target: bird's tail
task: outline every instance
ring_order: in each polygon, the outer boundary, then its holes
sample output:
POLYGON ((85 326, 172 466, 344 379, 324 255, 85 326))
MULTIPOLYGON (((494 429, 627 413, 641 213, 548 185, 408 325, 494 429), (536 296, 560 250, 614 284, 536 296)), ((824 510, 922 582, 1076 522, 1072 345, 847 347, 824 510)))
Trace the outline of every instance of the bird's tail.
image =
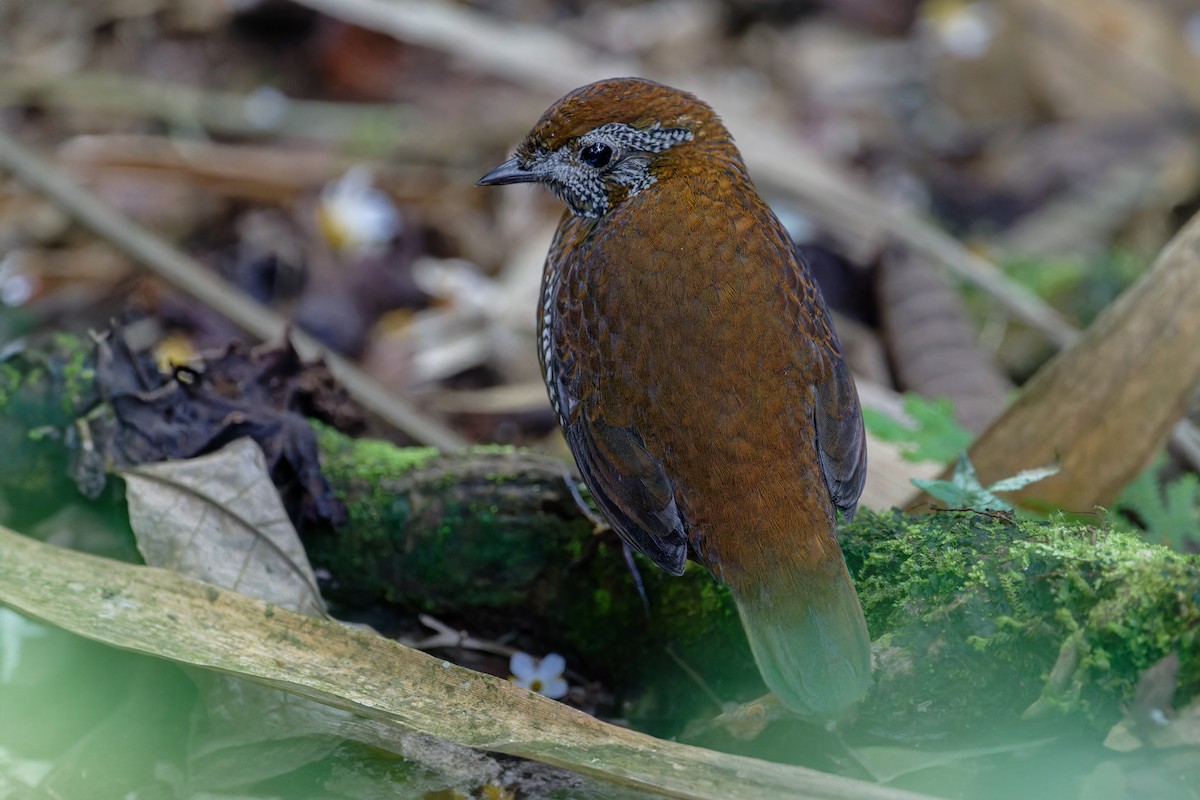
POLYGON ((837 568, 793 581, 785 589, 779 584, 733 588, 733 594, 756 661, 766 684, 787 707, 799 713, 837 720, 863 698, 871 684, 870 640, 858 596, 839 552, 837 568))

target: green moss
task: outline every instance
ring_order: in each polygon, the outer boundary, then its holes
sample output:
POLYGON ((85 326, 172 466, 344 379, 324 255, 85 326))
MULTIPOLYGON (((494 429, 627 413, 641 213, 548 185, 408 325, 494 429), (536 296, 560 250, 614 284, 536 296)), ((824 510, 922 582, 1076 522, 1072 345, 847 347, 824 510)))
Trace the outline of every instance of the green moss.
MULTIPOLYGON (((1194 653, 1200 644, 1200 560, 1147 544, 1135 535, 1063 523, 1007 519, 976 514, 953 514, 921 518, 867 513, 843 531, 845 548, 873 635, 884 645, 898 646, 914 656, 913 689, 950 704, 954 692, 966 693, 981 719, 1018 714, 1038 701, 1067 713, 1080 713, 1102 724, 1112 721, 1118 709, 1115 700, 1129 699, 1139 673, 1169 652, 1194 653), (1010 681, 995 707, 973 690, 998 691, 995 682, 1002 675, 1010 681), (920 662, 943 665, 929 674, 920 662)), ((1200 692, 1200 660, 1188 657, 1180 677, 1183 697, 1200 692)))
POLYGON ((309 541, 310 556, 340 576, 351 570, 354 579, 338 582, 357 586, 358 591, 423 610, 436 608, 452 616, 451 608, 482 611, 519 605, 545 570, 559 566, 567 542, 588 528, 581 518, 570 525, 542 514, 537 505, 537 479, 521 473, 511 447, 496 446, 472 447, 449 456, 431 448, 398 448, 388 443, 349 439, 324 427, 317 427, 324 473, 349 512, 349 522, 343 529, 309 541))
POLYGON ((56 339, 56 346, 63 352, 69 354, 62 366, 63 389, 60 402, 65 413, 74 414, 82 411, 87 398, 94 394, 95 373, 92 354, 89 349, 80 345, 76 337, 60 333, 56 339))
POLYGON ((318 422, 313 422, 322 456, 324 468, 331 471, 352 469, 359 479, 368 481, 381 478, 394 479, 413 469, 422 467, 442 453, 434 447, 399 447, 386 441, 367 439, 354 439, 318 422))
POLYGON ((321 455, 323 472, 349 510, 357 535, 368 538, 385 537, 408 519, 409 511, 402 496, 388 489, 389 484, 413 470, 421 468, 442 454, 435 448, 425 447, 401 448, 387 442, 367 439, 353 439, 327 426, 313 422, 321 455))
POLYGON ((592 601, 597 613, 605 615, 611 613, 612 607, 612 595, 607 589, 598 589, 593 594, 592 601))
POLYGON ((0 361, 0 408, 7 408, 12 401, 13 393, 20 387, 23 377, 23 372, 11 363, 0 361))

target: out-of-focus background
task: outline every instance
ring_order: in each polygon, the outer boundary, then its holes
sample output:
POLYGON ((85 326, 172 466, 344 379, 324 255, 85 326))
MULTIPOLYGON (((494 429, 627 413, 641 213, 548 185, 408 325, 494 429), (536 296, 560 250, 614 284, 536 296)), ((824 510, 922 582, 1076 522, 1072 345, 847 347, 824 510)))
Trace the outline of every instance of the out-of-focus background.
MULTIPOLYGON (((753 176, 819 277, 867 408, 873 467, 863 506, 883 509, 912 499, 911 477, 931 477, 999 416, 1015 392, 1148 270, 1156 255, 1200 206, 1200 4, 1193 0, 626 0, 412 0, 261 0, 0 0, 0 317, 0 347, 34 334, 104 330, 119 320, 162 365, 185 364, 238 338, 254 344, 275 319, 244 304, 246 296, 355 365, 419 416, 398 427, 370 414, 371 433, 405 443, 492 442, 536 446, 566 456, 536 366, 534 314, 543 258, 563 206, 540 187, 476 188, 475 179, 503 160, 546 107, 575 86, 608 76, 641 75, 692 91, 715 107, 737 139, 753 176), (195 260, 169 266, 141 238, 94 209, 116 209, 195 260), (65 203, 11 177, 24 168, 44 184, 64 177, 87 191, 65 203), (198 270, 224 281, 198 301, 190 275, 198 270)), ((1154 542, 1196 552, 1200 461, 1195 428, 1185 419, 1141 483, 1112 502, 1154 542)), ((6 642, 45 636, 14 617, 0 616, 6 642)), ((191 685, 159 676, 170 690, 190 702, 191 685)), ((0 661, 0 692, 14 667, 0 661)))
MULTIPOLYGON (((561 206, 548 193, 525 187, 480 191, 473 180, 501 160, 549 103, 579 84, 614 75, 639 74, 692 90, 725 116, 757 180, 816 270, 868 405, 909 425, 895 391, 951 400, 953 412, 928 410, 978 434, 1000 413, 1007 396, 1139 275, 1196 206, 1200 9, 1186 0, 919 2, 911 0, 576 2, 235 2, 207 0, 71 3, 8 0, 0 4, 0 119, 3 129, 112 206, 171 241, 238 290, 270 307, 469 440, 528 443, 556 435, 533 356, 533 314, 541 262, 561 206)), ((214 302, 193 302, 172 282, 127 255, 121 241, 84 230, 59 206, 7 180, 0 187, 0 334, 7 340, 35 330, 104 326, 120 315, 143 315, 161 361, 178 363, 242 334, 214 302)), ((911 495, 907 478, 937 469, 898 464, 893 449, 877 441, 865 506, 885 508, 911 495)))
MULTIPOLYGON (((208 0, 72 3, 0 2, 0 119, 5 130, 110 204, 176 244, 210 269, 475 441, 528 442, 553 431, 530 340, 541 262, 561 205, 545 192, 525 187, 481 191, 473 180, 505 156, 546 106, 576 85, 616 74, 640 74, 691 90, 715 105, 739 141, 755 177, 816 268, 869 405, 878 387, 953 399, 957 421, 978 433, 1000 412, 1006 396, 1138 275, 1197 204, 1195 125, 1200 82, 1200 9, 1182 0, 943 2, 876 0, 683 2, 232 2, 208 0)), ((240 334, 219 310, 196 302, 46 201, 6 180, 0 188, 0 295, 5 339, 43 328, 83 329, 132 311, 153 317, 161 359, 179 361, 240 334)))

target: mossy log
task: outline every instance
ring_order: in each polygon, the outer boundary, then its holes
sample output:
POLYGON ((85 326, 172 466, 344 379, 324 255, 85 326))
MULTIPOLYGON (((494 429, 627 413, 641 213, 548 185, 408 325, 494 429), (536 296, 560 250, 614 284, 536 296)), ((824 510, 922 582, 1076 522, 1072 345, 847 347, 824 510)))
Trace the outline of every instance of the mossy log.
MULTIPOLYGON (((856 723, 874 733, 902 737, 938 736, 940 731, 992 730, 1006 722, 1073 715, 1101 728, 1115 722, 1141 671, 1172 651, 1183 658, 1178 701, 1200 694, 1200 559, 1147 544, 1135 535, 1103 527, 963 512, 924 516, 864 512, 841 530, 843 549, 858 586, 875 644, 876 686, 856 723)), ((360 603, 385 601, 442 615, 465 627, 524 619, 638 698, 629 714, 648 720, 678 719, 684 707, 702 715, 707 700, 687 668, 723 700, 743 700, 761 690, 729 594, 694 563, 681 578, 672 578, 642 559, 636 560, 649 600, 648 616, 617 543, 595 533, 570 495, 566 465, 526 451, 484 448, 449 454, 353 440, 323 429, 319 438, 326 476, 347 505, 350 522, 342 529, 309 535, 310 556, 337 576, 336 599, 360 603)))
MULTIPOLYGON (((673 733, 688 720, 712 716, 721 702, 746 700, 763 691, 728 594, 695 564, 675 579, 638 558, 648 609, 615 538, 597 534, 571 495, 569 464, 527 451, 483 447, 450 453, 349 438, 314 422, 322 475, 347 511, 345 523, 303 530, 312 562, 331 576, 325 589, 342 608, 390 605, 405 613, 426 612, 479 634, 524 628, 570 656, 573 669, 615 688, 629 720, 660 733, 673 733)), ((1200 559, 1146 544, 1132 533, 1065 522, 1037 522, 969 512, 914 518, 900 513, 864 513, 841 531, 844 551, 859 588, 875 644, 876 686, 855 723, 869 733, 908 739, 987 730, 1026 718, 1085 720, 1099 730, 1117 719, 1141 672, 1171 651, 1182 658, 1176 702, 1186 702, 1200 693, 1200 559)), ((68 473, 95 492, 87 465, 104 452, 105 395, 89 384, 99 371, 79 353, 82 346, 59 337, 42 353, 0 363, 1 444, 0 489, 14 512, 33 506, 39 493, 60 505, 68 473)))

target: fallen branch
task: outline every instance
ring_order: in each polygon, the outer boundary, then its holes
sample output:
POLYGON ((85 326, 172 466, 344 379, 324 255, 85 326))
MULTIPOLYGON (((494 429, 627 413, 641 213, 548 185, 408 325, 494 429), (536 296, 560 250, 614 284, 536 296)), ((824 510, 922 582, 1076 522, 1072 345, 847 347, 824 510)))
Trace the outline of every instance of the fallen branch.
MULTIPOLYGON (((147 436, 170 445, 177 435, 155 402, 170 394, 172 416, 203 442, 257 434, 281 469, 277 485, 309 491, 296 509, 327 509, 323 524, 307 522, 305 545, 310 561, 331 575, 324 596, 344 610, 388 608, 403 619, 431 613, 477 637, 497 637, 517 627, 571 657, 577 669, 638 703, 624 707, 627 718, 661 726, 679 724, 713 713, 697 682, 704 682, 723 700, 749 700, 763 691, 728 593, 696 565, 676 579, 642 562, 649 617, 616 542, 593 535, 570 492, 568 465, 538 453, 506 448, 472 448, 451 453, 355 439, 319 426, 311 443, 280 437, 284 420, 273 417, 259 382, 273 387, 311 382, 293 361, 264 355, 256 373, 237 357, 228 376, 210 361, 206 371, 190 374, 188 391, 137 391, 125 386, 119 418, 100 401, 128 371, 90 366, 86 353, 59 336, 43 354, 31 350, 0 363, 0 489, 23 505, 63 502, 68 460, 73 476, 100 497, 106 477, 96 462, 119 458, 114 442, 140 441, 145 461, 165 458, 147 436), (210 414, 208 380, 226 388, 210 414), (245 400, 234 406, 228 390, 235 386, 245 400)), ((1049 525, 1002 515, 940 514, 919 520, 902 514, 862 514, 839 532, 877 651, 876 686, 849 732, 867 731, 874 737, 941 737, 976 725, 1019 724, 1022 710, 1046 696, 1055 713, 1076 727, 1114 722, 1142 670, 1177 648, 1182 658, 1183 701, 1200 687, 1200 560, 1148 544, 1134 534, 1067 523, 1049 525), (1065 669, 1053 668, 1064 648, 1081 655, 1065 669)), ((286 429, 311 439, 314 430, 299 416, 286 429)), ((314 398, 314 408, 337 408, 314 398)))
POLYGON ((608 724, 502 680, 465 669, 390 641, 328 620, 302 615, 162 569, 134 566, 45 545, 0 527, 0 601, 26 614, 105 644, 241 677, 373 719, 468 746, 525 757, 608 780, 621 787, 643 788, 669 797, 718 800, 810 797, 816 800, 921 800, 919 795, 805 769, 719 753, 657 739, 608 724))
POLYGON ((1061 473, 1022 490, 1023 502, 1086 513, 1098 505, 1107 506, 1166 442, 1185 414, 1200 376, 1200 280, 1200 219, 1198 215, 1170 242, 1149 272, 1104 310, 1077 345, 1058 354, 1027 383, 1017 401, 975 442, 969 454, 985 485, 1028 468, 1055 463, 1061 466, 1061 473))

